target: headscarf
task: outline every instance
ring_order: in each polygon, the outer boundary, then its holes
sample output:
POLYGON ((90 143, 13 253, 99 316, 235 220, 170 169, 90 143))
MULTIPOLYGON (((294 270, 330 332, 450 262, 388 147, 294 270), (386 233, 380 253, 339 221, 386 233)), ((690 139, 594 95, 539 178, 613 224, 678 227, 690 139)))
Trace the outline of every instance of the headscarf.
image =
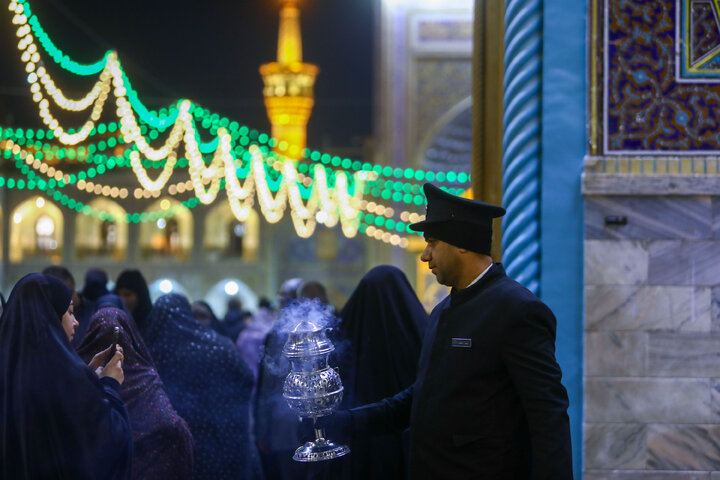
MULTIPOLYGON (((344 391, 341 409, 347 409, 379 401, 403 390, 414 383, 422 338, 429 318, 403 272, 394 266, 384 265, 373 268, 363 277, 340 313, 339 342, 335 349, 340 362, 340 370, 344 391)), ((359 480, 370 478, 377 480, 393 480, 406 477, 406 461, 403 457, 403 439, 400 433, 373 437, 372 441, 354 442, 352 454, 328 470, 336 470, 325 478, 359 480)))
POLYGON ((74 306, 74 315, 78 323, 75 332, 75 336, 71 341, 72 347, 77 347, 83 337, 88 325, 90 316, 94 310, 94 302, 87 301, 75 290, 75 281, 74 277, 68 268, 60 265, 51 265, 43 269, 42 273, 60 280, 66 286, 71 289, 74 306))
POLYGON ((79 355, 88 363, 96 353, 108 347, 112 342, 112 335, 115 327, 119 328, 120 334, 118 344, 123 348, 124 360, 123 365, 125 380, 118 391, 127 408, 134 440, 133 480, 162 480, 167 479, 180 480, 192 478, 193 449, 192 436, 188 426, 172 406, 150 355, 132 319, 125 311, 112 307, 103 307, 92 316, 87 333, 78 350, 79 355))
POLYGON ((129 480, 132 451, 132 438, 127 413, 116 391, 117 382, 107 377, 99 379, 72 349, 62 325, 62 316, 70 306, 72 291, 56 278, 42 274, 28 274, 15 285, 0 321, 0 477, 16 480, 96 480, 129 480))
POLYGON ((267 306, 262 306, 253 314, 247 327, 242 330, 238 336, 236 344, 248 366, 252 370, 254 379, 257 380, 258 366, 260 359, 260 351, 267 335, 270 331, 275 320, 275 313, 267 306))
POLYGON ((191 310, 194 318, 201 323, 208 325, 214 330, 220 334, 225 336, 225 332, 223 328, 222 322, 219 321, 212 308, 205 300, 198 300, 191 304, 191 310))
POLYGON ((133 291, 137 296, 138 304, 131 313, 135 321, 141 332, 144 332, 146 319, 152 308, 152 304, 147 283, 140 270, 126 269, 119 275, 115 286, 114 293, 117 294, 120 289, 127 289, 133 291))
POLYGON ((189 425, 195 441, 194 480, 220 480, 255 479, 261 477, 258 455, 249 431, 249 403, 253 383, 252 374, 233 343, 210 328, 197 322, 192 316, 190 304, 184 296, 177 294, 168 294, 159 298, 148 317, 146 330, 143 335, 173 405, 189 425))
POLYGON ((92 301, 95 301, 102 296, 108 294, 107 286, 108 278, 106 273, 100 269, 90 269, 86 272, 85 279, 85 283, 81 294, 84 299, 92 301))
POLYGON ((350 350, 341 360, 344 388, 344 405, 349 408, 376 401, 400 392, 414 382, 423 334, 429 321, 427 314, 403 272, 394 266, 382 265, 372 269, 363 277, 340 313, 340 337, 350 342, 350 350))
MULTIPOLYGON (((98 298, 95 304, 95 311, 91 312, 94 314, 100 309, 110 307, 115 308, 121 310, 127 314, 132 319, 132 315, 125 305, 122 299, 118 296, 112 293, 109 293, 98 298)), ((138 325, 135 325, 136 330, 138 325)))
POLYGON ((246 319, 250 316, 249 312, 242 310, 242 304, 238 298, 232 298, 228 303, 228 308, 222 322, 222 330, 218 332, 226 336, 234 343, 237 341, 239 335, 246 326, 246 319))

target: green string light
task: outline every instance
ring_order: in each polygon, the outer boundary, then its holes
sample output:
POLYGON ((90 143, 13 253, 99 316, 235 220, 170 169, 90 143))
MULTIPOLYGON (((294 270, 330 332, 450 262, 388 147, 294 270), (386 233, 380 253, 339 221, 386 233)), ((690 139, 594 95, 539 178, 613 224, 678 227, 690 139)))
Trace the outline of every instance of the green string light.
MULTIPOLYGON (((28 0, 20 0, 24 7, 28 22, 41 45, 54 61, 64 69, 78 75, 90 75, 99 73, 106 66, 108 55, 112 52, 107 52, 102 60, 89 65, 81 65, 70 58, 54 45, 31 10, 28 0)), ((174 124, 178 116, 180 100, 166 109, 161 109, 159 114, 153 111, 148 110, 140 100, 118 59, 128 100, 142 122, 161 131, 174 124)), ((443 171, 437 173, 415 169, 392 169, 387 167, 381 171, 383 176, 419 181, 433 181, 455 183, 466 183, 470 176, 462 172, 448 172, 446 178, 443 171)), ((240 127, 236 122, 231 122, 226 118, 213 113, 197 104, 193 104, 191 108, 194 118, 201 120, 203 127, 210 130, 214 136, 220 125, 240 137, 240 145, 247 145, 249 141, 243 141, 243 128, 247 131, 247 127, 240 127)), ((331 161, 334 167, 341 167, 345 170, 360 171, 376 171, 369 163, 362 164, 347 158, 333 157, 331 161)), ((330 160, 319 152, 304 148, 303 158, 317 161, 318 155, 325 164, 330 160)), ((266 134, 252 130, 250 140, 256 140, 262 144, 276 142, 266 134)), ((216 150, 218 143, 217 136, 210 142, 199 142, 201 152, 208 153, 216 150)), ((280 149, 285 150, 287 146, 280 142, 280 149)))
MULTIPOLYGON (((343 167, 373 172, 386 177, 396 178, 414 175, 414 179, 419 178, 422 171, 378 166, 373 166, 368 163, 352 162, 348 159, 343 159, 314 151, 310 151, 306 149, 307 159, 317 162, 319 160, 324 164, 334 163, 343 167)), ((14 139, 19 145, 29 137, 34 136, 38 138, 52 135, 51 131, 36 130, 38 131, 4 128, 1 137, 14 139)), ((417 184, 408 184, 399 180, 395 181, 386 181, 385 187, 410 193, 420 192, 421 186, 417 184)), ((87 153, 104 150, 115 145, 123 143, 125 139, 121 136, 111 141, 100 140, 97 144, 90 143, 86 148, 87 153)), ((59 159, 72 158, 67 154, 72 148, 61 148, 40 142, 42 149, 51 149, 59 159)), ((246 127, 240 127, 235 124, 240 144, 251 145, 250 133, 246 127)), ((201 153, 212 153, 218 140, 216 136, 213 141, 204 143, 200 141, 201 153)), ((143 158, 143 167, 158 169, 164 167, 165 160, 154 161, 143 158)), ((118 127, 116 123, 99 124, 96 129, 97 134, 109 131, 116 131, 118 127)), ((447 179, 454 179, 462 183, 469 181, 469 175, 463 172, 459 173, 455 176, 448 172, 447 179)), ((87 156, 83 153, 75 158, 81 161, 101 162, 109 157, 97 157, 87 156)), ((265 152, 270 156, 265 160, 271 162, 285 157, 264 147, 265 152)), ((391 198, 396 202, 398 195, 374 192, 374 196, 385 199, 391 198)), ((129 151, 126 151, 123 159, 119 161, 121 166, 130 166, 129 151)), ((257 136, 257 140, 265 140, 269 144, 271 139, 268 139, 266 134, 260 134, 253 132, 252 136, 257 136)), ((181 157, 178 161, 179 168, 186 168, 188 159, 181 157)), ((432 181, 436 174, 432 172, 425 172, 425 177, 428 181, 432 181)), ((236 146, 233 151, 247 153, 246 149, 240 146, 236 146)), ((310 172, 310 168, 301 163, 302 168, 301 173, 310 172)), ((461 194, 465 189, 455 189, 450 192, 461 194)), ((273 191, 276 191, 277 181, 272 183, 273 191)), ((328 171, 330 178, 334 177, 332 169, 328 171)), ((218 121, 223 124, 228 119, 224 118, 218 121)))
POLYGON ((94 63, 85 65, 78 63, 71 59, 56 46, 54 44, 42 27, 36 16, 32 14, 29 2, 23 0, 19 0, 18 3, 22 4, 24 8, 24 13, 28 19, 28 23, 39 42, 51 58, 63 68, 77 75, 84 76, 93 75, 102 71, 106 64, 108 55, 112 52, 107 51, 102 60, 94 63))
MULTIPOLYGON (((334 187, 336 168, 352 173, 363 171, 373 173, 379 178, 367 181, 363 192, 374 197, 410 205, 423 205, 425 201, 420 185, 406 182, 436 181, 440 183, 468 183, 471 177, 465 172, 434 172, 417 169, 385 167, 331 155, 306 148, 302 153, 302 160, 322 163, 327 170, 329 187, 334 187)), ((236 175, 244 180, 250 172, 249 152, 244 148, 255 143, 268 156, 265 160, 266 180, 271 191, 277 192, 282 182, 282 174, 270 166, 273 161, 286 159, 283 155, 269 152, 269 148, 287 149, 287 142, 281 142, 255 130, 251 130, 196 104, 190 103, 191 121, 201 154, 210 154, 217 150, 219 142, 216 131, 221 127, 226 128, 231 136, 237 158, 236 175), (214 137, 210 142, 203 142, 197 127, 198 123, 214 137)), ((34 154, 39 160, 51 155, 60 160, 66 159, 95 165, 67 177, 70 185, 87 178, 94 178, 118 167, 130 167, 129 153, 133 150, 126 148, 121 158, 98 153, 125 143, 123 136, 106 138, 75 148, 53 146, 43 142, 54 138, 53 131, 46 130, 0 129, 4 138, 12 137, 17 145, 38 149, 34 154)), ((141 133, 154 140, 177 120, 181 100, 156 112, 146 109, 118 60, 128 100, 139 118, 141 133)), ((24 7, 28 22, 41 46, 60 67, 77 75, 90 75, 99 73, 107 64, 109 52, 100 61, 85 65, 72 60, 53 43, 31 11, 27 0, 18 0, 24 7)), ((29 177, 27 181, 0 178, 10 188, 46 189, 62 203, 83 213, 105 215, 53 189, 65 187, 65 181, 37 179, 27 165, 20 165, 21 173, 29 177)), ((374 217, 374 226, 405 232, 405 223, 381 217, 374 217)), ((115 123, 97 125, 91 132, 91 137, 116 132, 119 126, 115 123)), ((155 212, 146 215, 128 214, 128 221, 139 222, 165 214, 155 212)), ((166 160, 154 161, 143 159, 142 163, 147 168, 164 168, 166 160)), ((299 172, 312 178, 314 170, 301 161, 298 165, 299 172)), ((307 200, 312 192, 312 188, 299 184, 302 199, 307 200)), ((190 198, 182 203, 190 209, 199 203, 198 198, 190 198)), ((452 194, 461 194, 465 189, 440 186, 452 194)), ((354 177, 348 176, 350 194, 356 189, 354 177)), ((186 158, 179 158, 177 167, 186 168, 188 163, 186 158)), ((3 151, 2 158, 10 159, 9 151, 3 151)), ((363 222, 361 230, 367 229, 363 222)), ((207 166, 209 160, 203 159, 207 166)))
POLYGON ((392 231, 400 233, 406 233, 422 235, 422 232, 417 232, 407 229, 405 222, 399 221, 381 216, 377 216, 371 213, 359 212, 360 228, 360 233, 365 233, 367 227, 372 226, 378 228, 382 228, 388 231, 392 231))

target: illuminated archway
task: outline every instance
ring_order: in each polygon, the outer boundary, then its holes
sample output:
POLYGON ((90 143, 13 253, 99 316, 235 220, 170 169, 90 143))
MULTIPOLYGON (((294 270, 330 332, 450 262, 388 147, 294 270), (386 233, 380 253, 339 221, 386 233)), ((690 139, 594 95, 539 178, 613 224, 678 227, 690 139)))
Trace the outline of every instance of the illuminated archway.
POLYGON ((15 263, 20 262, 24 259, 34 257, 45 258, 54 263, 60 263, 63 241, 63 233, 64 225, 62 212, 57 206, 42 197, 37 196, 24 201, 15 208, 12 214, 10 232, 10 249, 9 260, 15 263))
POLYGON ((226 312, 228 300, 234 297, 238 298, 241 302, 244 310, 255 311, 258 305, 258 299, 253 290, 240 280, 236 278, 226 278, 216 283, 208 292, 204 298, 211 307, 218 318, 222 318, 226 312))
POLYGON ((89 215, 78 215, 76 223, 76 252, 79 259, 90 256, 110 256, 118 260, 124 259, 127 250, 128 238, 128 225, 126 221, 126 211, 118 204, 112 200, 100 198, 89 202, 90 207, 106 213, 102 218, 89 215))
POLYGON ((472 127, 471 123, 472 117, 472 103, 471 98, 467 97, 445 112, 426 133, 420 143, 416 164, 424 169, 445 171, 449 170, 470 173, 472 160, 472 127))
POLYGON ((167 294, 172 293, 180 294, 186 297, 191 301, 192 301, 183 285, 175 280, 168 278, 160 278, 151 283, 148 287, 152 301, 155 302, 160 297, 167 294))
POLYGON ((144 214, 148 215, 149 220, 141 223, 139 242, 141 258, 174 257, 180 259, 185 259, 189 258, 193 242, 193 218, 189 209, 176 200, 168 198, 163 198, 150 205, 144 214), (161 212, 158 216, 157 211, 161 212))
POLYGON ((223 256, 239 256, 246 261, 256 261, 259 242, 259 217, 255 210, 251 209, 248 218, 243 222, 238 221, 226 203, 221 203, 209 211, 205 222, 205 231, 203 245, 205 250, 223 256), (233 242, 240 242, 239 246, 233 242))

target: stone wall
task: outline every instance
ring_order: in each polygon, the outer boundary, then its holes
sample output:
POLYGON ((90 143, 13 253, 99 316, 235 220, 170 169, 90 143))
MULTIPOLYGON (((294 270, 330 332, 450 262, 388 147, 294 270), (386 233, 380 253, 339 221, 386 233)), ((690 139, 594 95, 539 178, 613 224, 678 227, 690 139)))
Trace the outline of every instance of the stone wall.
POLYGON ((586 175, 583 182, 586 199, 585 262, 584 471, 586 480, 696 480, 720 480, 720 176, 653 177, 630 175, 586 175), (667 183, 681 186, 668 195, 667 183))

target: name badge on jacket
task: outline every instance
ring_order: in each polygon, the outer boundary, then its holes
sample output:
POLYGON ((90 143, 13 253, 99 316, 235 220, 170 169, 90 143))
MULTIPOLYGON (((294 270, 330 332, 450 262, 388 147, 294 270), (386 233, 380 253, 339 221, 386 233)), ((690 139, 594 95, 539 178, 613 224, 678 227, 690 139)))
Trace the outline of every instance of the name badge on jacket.
POLYGON ((451 341, 451 347, 464 348, 471 348, 472 344, 472 339, 466 338, 452 338, 451 341))

